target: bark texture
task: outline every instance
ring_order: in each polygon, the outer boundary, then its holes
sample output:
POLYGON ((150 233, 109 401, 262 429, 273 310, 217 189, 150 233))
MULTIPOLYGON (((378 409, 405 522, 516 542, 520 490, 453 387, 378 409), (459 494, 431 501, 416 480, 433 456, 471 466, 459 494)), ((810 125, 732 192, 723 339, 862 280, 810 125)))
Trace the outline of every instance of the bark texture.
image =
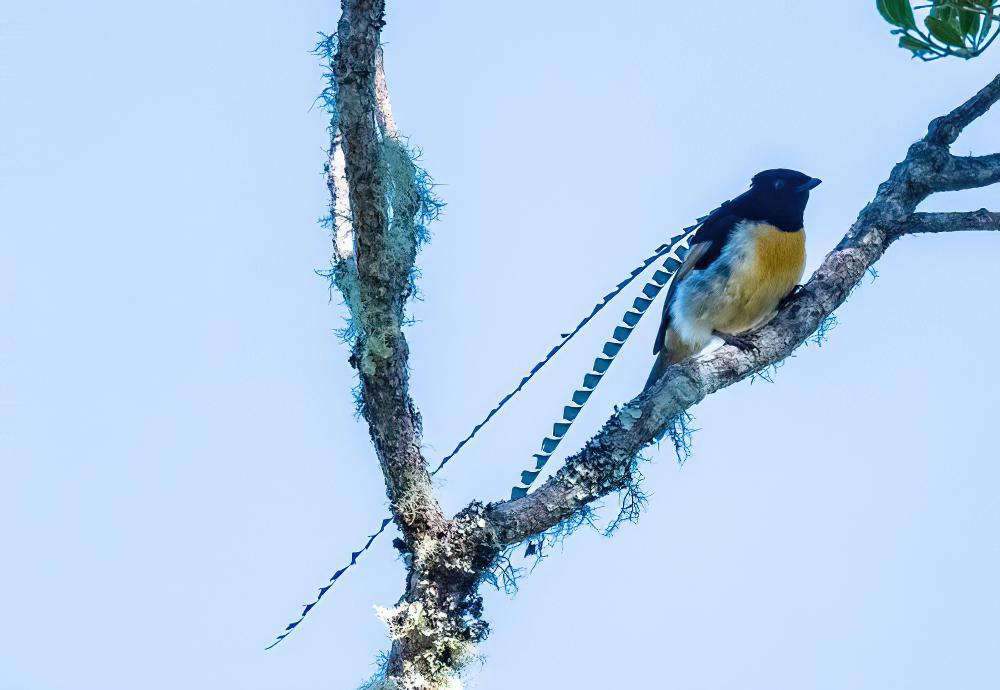
POLYGON ((418 243, 413 220, 419 210, 416 170, 398 135, 391 110, 379 43, 385 0, 343 0, 335 60, 336 104, 328 180, 334 213, 335 279, 352 313, 354 340, 351 362, 359 371, 361 407, 384 475, 393 516, 403 535, 396 543, 407 565, 406 589, 396 607, 380 610, 394 640, 385 673, 370 688, 456 688, 461 667, 475 656, 475 646, 487 633, 477 589, 496 565, 503 550, 561 525, 597 499, 628 487, 637 453, 663 435, 679 416, 706 396, 779 362, 806 341, 845 300, 853 288, 896 239, 909 234, 1000 229, 1000 213, 983 210, 966 213, 914 213, 918 204, 933 193, 1000 183, 1000 153, 975 157, 954 157, 949 148, 967 125, 985 113, 1000 97, 1000 75, 956 110, 931 122, 926 135, 911 146, 845 235, 797 295, 784 306, 774 320, 751 336, 755 351, 728 346, 669 367, 659 382, 621 408, 586 445, 544 484, 524 498, 484 506, 475 502, 449 520, 438 505, 421 447, 421 418, 408 392, 408 346, 402 331, 418 243))
POLYGON ((415 167, 395 128, 381 59, 380 36, 384 13, 383 0, 343 0, 334 65, 336 88, 336 126, 332 134, 328 185, 333 199, 335 242, 334 277, 350 310, 355 339, 351 359, 360 376, 360 405, 382 469, 393 518, 404 537, 396 546, 404 553, 408 568, 406 591, 395 608, 379 610, 394 640, 384 684, 388 688, 445 688, 474 653, 476 643, 485 636, 485 626, 480 620, 481 600, 476 593, 480 576, 489 566, 496 554, 468 533, 482 531, 482 509, 469 511, 460 519, 447 520, 434 496, 426 461, 421 451, 421 418, 409 394, 408 347, 403 331, 406 302, 412 293, 412 278, 418 241, 414 220, 421 206, 415 167))

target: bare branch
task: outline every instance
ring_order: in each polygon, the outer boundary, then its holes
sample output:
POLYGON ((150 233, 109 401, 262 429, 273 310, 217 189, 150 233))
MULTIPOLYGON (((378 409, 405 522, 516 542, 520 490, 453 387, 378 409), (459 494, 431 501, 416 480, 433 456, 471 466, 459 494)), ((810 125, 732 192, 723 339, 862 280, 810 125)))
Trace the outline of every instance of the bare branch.
MULTIPOLYGON (((927 136, 912 146, 904 160, 897 165, 836 248, 826 258, 801 291, 769 324, 751 335, 756 352, 725 346, 701 357, 689 359, 670 367, 656 385, 624 406, 629 414, 615 413, 581 451, 569 458, 561 469, 534 492, 521 499, 490 505, 486 513, 495 539, 504 544, 520 542, 560 523, 594 500, 624 488, 629 466, 638 452, 664 434, 673 420, 710 394, 777 363, 806 341, 848 296, 855 285, 901 233, 900 223, 909 218, 913 232, 944 228, 949 220, 959 222, 953 227, 991 224, 995 214, 938 217, 936 213, 911 215, 918 204, 935 191, 957 188, 959 173, 947 174, 957 159, 946 151, 964 127, 987 111, 1000 97, 1000 74, 991 83, 963 105, 932 123, 927 136)), ((984 175, 964 177, 968 186, 978 186, 984 175)), ((984 168, 993 164, 994 155, 975 160, 984 168)))
POLYGON ((949 113, 932 121, 923 140, 928 143, 947 147, 954 143, 963 130, 971 123, 986 113, 990 108, 1000 97, 1000 74, 975 95, 960 106, 949 113))
POLYGON ((990 185, 1000 182, 1000 153, 983 156, 960 157, 952 155, 940 173, 936 182, 937 191, 954 191, 981 187, 990 185))
POLYGON ((1000 213, 990 212, 985 208, 974 212, 958 212, 914 213, 899 223, 892 233, 897 237, 909 234, 934 233, 978 231, 1000 231, 1000 213))

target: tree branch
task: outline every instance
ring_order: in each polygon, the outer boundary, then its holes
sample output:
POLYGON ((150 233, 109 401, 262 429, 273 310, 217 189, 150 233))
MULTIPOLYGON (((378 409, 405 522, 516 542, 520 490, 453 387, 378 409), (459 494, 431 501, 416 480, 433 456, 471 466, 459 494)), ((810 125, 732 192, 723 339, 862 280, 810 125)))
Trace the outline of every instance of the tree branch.
POLYGON ((330 171, 337 245, 334 275, 350 309, 355 340, 351 362, 359 370, 361 407, 383 472, 394 518, 404 537, 395 543, 407 563, 406 591, 396 608, 379 610, 393 641, 385 672, 397 688, 439 688, 463 664, 486 633, 486 625, 478 619, 483 604, 477 594, 478 576, 488 568, 495 552, 471 537, 485 521, 472 510, 462 519, 446 520, 435 497, 427 464, 421 452, 421 419, 408 393, 408 345, 402 332, 406 303, 413 290, 412 278, 421 227, 432 201, 426 197, 411 155, 399 138, 393 119, 379 44, 385 0, 343 0, 333 72, 336 83, 336 102, 330 171), (337 226, 338 200, 343 197, 337 144, 342 145, 350 212, 350 232, 353 236, 353 261, 346 257, 348 243, 339 241, 349 228, 337 226))
MULTIPOLYGON (((336 106, 350 206, 357 275, 357 297, 345 292, 357 338, 351 362, 359 369, 361 405, 381 465, 395 519, 409 539, 445 520, 433 493, 425 459, 421 452, 421 419, 408 393, 408 347, 402 329, 406 301, 410 294, 410 276, 414 266, 416 242, 411 225, 395 222, 397 209, 390 210, 388 193, 396 184, 387 161, 385 140, 376 123, 385 123, 388 98, 384 77, 376 79, 385 0, 343 0, 334 70, 337 87, 336 106)), ((330 175, 338 173, 337 145, 330 175)), ((332 191, 341 192, 336 179, 332 191)))
POLYGON ((985 208, 974 212, 957 212, 915 213, 898 223, 892 233, 897 237, 908 234, 936 233, 976 231, 1000 231, 1000 213, 990 212, 985 208))
POLYGON ((940 174, 937 186, 939 191, 955 191, 992 185, 1000 181, 1000 154, 993 155, 961 157, 951 155, 946 165, 940 174))
POLYGON ((966 126, 985 113, 1000 97, 1000 74, 981 91, 946 116, 933 120, 926 136, 911 147, 905 159, 897 165, 836 248, 826 258, 801 291, 770 323, 750 336, 757 351, 743 351, 730 346, 670 366, 659 382, 614 414, 580 452, 567 459, 563 467, 534 492, 523 498, 487 506, 487 517, 493 537, 502 544, 514 544, 541 533, 577 513, 584 506, 612 492, 626 488, 630 469, 638 452, 665 434, 675 419, 710 394, 731 385, 782 360, 807 340, 846 299, 856 284, 896 238, 907 233, 968 229, 995 229, 997 214, 912 214, 918 204, 932 193, 988 185, 999 155, 961 160, 947 150, 966 126))
POLYGON ((965 128, 974 121, 986 113, 997 100, 1000 89, 1000 74, 963 104, 946 115, 933 120, 929 126, 927 134, 923 140, 931 144, 948 147, 954 143, 965 128))

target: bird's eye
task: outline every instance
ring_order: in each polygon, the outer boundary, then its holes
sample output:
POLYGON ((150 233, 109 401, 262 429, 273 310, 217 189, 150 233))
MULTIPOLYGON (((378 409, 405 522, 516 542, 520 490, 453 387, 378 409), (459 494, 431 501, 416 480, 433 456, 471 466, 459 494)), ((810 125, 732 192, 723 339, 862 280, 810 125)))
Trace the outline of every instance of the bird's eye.
POLYGON ((780 190, 784 188, 785 184, 784 180, 778 179, 780 180, 776 180, 773 184, 773 188, 776 190, 780 190))

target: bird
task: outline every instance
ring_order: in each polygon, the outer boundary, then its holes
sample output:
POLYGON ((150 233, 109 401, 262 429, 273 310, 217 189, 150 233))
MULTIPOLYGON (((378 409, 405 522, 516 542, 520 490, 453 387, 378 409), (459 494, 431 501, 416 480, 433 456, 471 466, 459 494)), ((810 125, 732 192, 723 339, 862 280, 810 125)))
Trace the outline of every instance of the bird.
POLYGON ((795 170, 781 168, 765 170, 753 176, 749 190, 720 206, 703 220, 692 238, 689 250, 669 286, 653 351, 656 359, 643 391, 655 384, 668 366, 700 352, 716 337, 743 350, 754 348, 743 335, 767 323, 776 313, 781 303, 792 295, 802 277, 806 259, 803 215, 811 192, 822 181, 795 170))

